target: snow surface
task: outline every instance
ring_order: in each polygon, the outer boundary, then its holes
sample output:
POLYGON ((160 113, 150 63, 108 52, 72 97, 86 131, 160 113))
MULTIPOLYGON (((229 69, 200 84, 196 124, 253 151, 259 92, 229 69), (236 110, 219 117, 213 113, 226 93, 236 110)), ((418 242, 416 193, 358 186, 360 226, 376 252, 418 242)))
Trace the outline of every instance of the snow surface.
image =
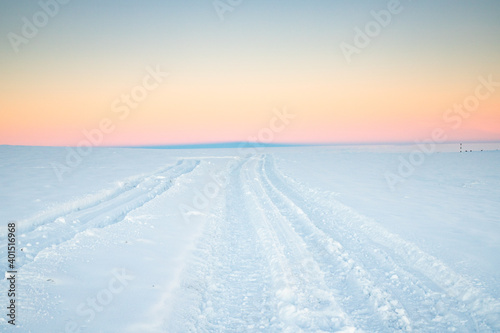
MULTIPOLYGON (((410 332, 500 332, 500 152, 436 153, 428 156, 415 172, 391 190, 384 175, 397 169, 402 152, 350 150, 326 147, 303 147, 248 149, 163 150, 96 148, 59 180, 51 163, 64 163, 69 149, 1 146, 0 151, 0 199, 2 203, 0 241, 2 264, 7 271, 7 222, 17 221, 17 327, 10 326, 4 313, 0 318, 0 331, 27 332, 410 332)), ((8 280, 0 282, 0 305, 7 307, 8 280)))

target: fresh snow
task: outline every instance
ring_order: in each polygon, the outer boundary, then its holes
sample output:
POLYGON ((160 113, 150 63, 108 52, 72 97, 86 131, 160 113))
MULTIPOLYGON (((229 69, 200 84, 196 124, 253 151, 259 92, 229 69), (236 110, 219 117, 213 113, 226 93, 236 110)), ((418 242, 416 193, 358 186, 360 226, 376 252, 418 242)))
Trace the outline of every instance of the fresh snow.
MULTIPOLYGON (((372 151, 333 147, 297 147, 169 150, 96 148, 58 179, 52 163, 65 163, 69 148, 15 147, 0 146, 0 199, 2 203, 0 239, 2 265, 7 270, 7 222, 16 221, 17 230, 16 326, 9 325, 5 313, 0 318, 0 331, 25 332, 494 332, 500 332, 500 151, 462 153, 441 151, 430 155, 408 177, 391 189, 384 174, 397 171, 400 157, 407 157, 410 150, 394 152, 387 148, 372 151)), ((5 278, 0 282, 0 305, 6 309, 9 283, 5 278)))

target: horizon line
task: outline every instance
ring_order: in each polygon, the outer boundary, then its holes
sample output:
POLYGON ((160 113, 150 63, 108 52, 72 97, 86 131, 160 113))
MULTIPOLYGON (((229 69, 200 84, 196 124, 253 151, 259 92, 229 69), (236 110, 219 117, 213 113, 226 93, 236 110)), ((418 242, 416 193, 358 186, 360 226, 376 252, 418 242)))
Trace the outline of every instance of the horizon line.
MULTIPOLYGON (((427 142, 422 142, 416 141, 412 142, 408 141, 394 142, 315 142, 311 143, 289 142, 283 142, 269 143, 246 141, 222 141, 218 142, 189 143, 179 144, 163 144, 141 145, 94 145, 91 147, 110 148, 148 149, 205 149, 228 148, 236 148, 277 147, 302 147, 325 146, 366 146, 394 145, 398 146, 409 145, 413 145, 427 142)), ((0 144, 0 146, 25 147, 37 147, 58 148, 62 148, 66 147, 71 148, 79 148, 75 145, 34 145, 22 144, 18 145, 6 144, 0 144)), ((458 141, 455 140, 451 141, 435 143, 439 145, 444 144, 459 144, 500 143, 500 140, 488 141, 484 141, 480 140, 476 141, 458 141)))

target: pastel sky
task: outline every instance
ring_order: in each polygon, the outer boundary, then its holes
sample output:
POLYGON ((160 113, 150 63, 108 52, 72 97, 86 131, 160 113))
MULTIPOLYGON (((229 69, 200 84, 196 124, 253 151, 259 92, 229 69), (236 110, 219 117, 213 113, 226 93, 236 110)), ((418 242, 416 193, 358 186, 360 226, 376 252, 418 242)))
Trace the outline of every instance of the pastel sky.
POLYGON ((470 1, 448 0, 390 1, 278 0, 223 0, 218 2, 219 14, 212 0, 163 1, 42 0, 38 1, 0 1, 0 144, 23 145, 76 145, 86 138, 84 131, 96 133, 104 118, 114 130, 102 134, 102 145, 154 145, 235 141, 246 141, 270 126, 275 110, 286 109, 296 117, 281 131, 274 133, 274 142, 314 143, 409 142, 428 139, 435 128, 443 128, 449 141, 500 141, 500 0, 470 1), (125 105, 120 99, 134 91, 138 93, 149 68, 158 68, 170 74, 125 114, 114 112, 125 105), (367 45, 355 43, 356 28, 369 33, 367 45), (467 102, 471 111, 459 113, 449 109, 467 102), (346 58, 345 50, 348 43, 356 51, 346 58), (494 82, 481 88, 479 77, 494 82), (379 13, 382 24, 376 22, 373 12, 379 13), (37 31, 29 30, 31 23, 37 31), (481 98, 474 97, 478 90, 481 98))

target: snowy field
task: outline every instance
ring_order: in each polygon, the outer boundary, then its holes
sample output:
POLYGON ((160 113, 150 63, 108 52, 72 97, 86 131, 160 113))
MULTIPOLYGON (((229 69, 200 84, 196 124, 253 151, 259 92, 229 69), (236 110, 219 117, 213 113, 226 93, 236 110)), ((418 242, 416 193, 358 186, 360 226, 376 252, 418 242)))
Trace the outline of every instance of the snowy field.
POLYGON ((0 286, 2 312, 0 332, 435 332, 500 332, 500 151, 441 152, 430 155, 406 177, 391 189, 386 179, 387 172, 397 173, 400 157, 408 158, 408 152, 368 151, 323 147, 267 148, 256 152, 250 149, 163 150, 94 148, 91 154, 56 172, 54 166, 66 165, 67 148, 0 147, 1 254, 3 269, 7 272, 7 223, 16 222, 16 328, 7 323, 9 279, 2 279, 0 286))

